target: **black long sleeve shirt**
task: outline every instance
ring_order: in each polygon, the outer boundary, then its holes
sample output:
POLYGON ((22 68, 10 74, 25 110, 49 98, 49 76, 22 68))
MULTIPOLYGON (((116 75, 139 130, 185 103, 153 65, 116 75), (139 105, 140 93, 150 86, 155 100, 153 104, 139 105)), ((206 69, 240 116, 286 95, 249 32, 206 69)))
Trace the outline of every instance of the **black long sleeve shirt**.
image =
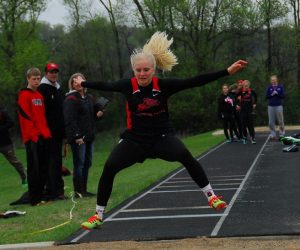
POLYGON ((139 91, 134 93, 130 79, 123 79, 118 81, 107 83, 109 82, 83 82, 82 85, 84 87, 106 91, 113 91, 121 93, 124 95, 127 101, 127 119, 130 119, 131 126, 121 135, 121 138, 129 138, 137 141, 152 140, 163 134, 174 134, 174 130, 169 120, 168 104, 168 100, 170 96, 180 91, 190 88, 202 86, 219 78, 228 75, 227 69, 212 73, 204 74, 185 79, 165 78, 167 79, 158 79, 158 84, 160 92, 153 88, 153 82, 145 87, 138 85, 139 91))

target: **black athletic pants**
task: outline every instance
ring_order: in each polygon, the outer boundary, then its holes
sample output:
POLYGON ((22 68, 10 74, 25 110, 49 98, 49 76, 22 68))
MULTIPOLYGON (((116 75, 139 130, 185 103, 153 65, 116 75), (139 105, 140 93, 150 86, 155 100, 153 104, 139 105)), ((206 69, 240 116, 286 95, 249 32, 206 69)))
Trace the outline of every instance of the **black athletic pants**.
POLYGON ((29 141, 25 145, 26 150, 27 170, 28 188, 30 203, 34 205, 40 202, 42 199, 46 182, 48 170, 48 159, 47 146, 47 141, 40 137, 37 142, 29 141))
POLYGON ((186 168, 193 180, 197 183, 200 188, 207 186, 209 182, 205 173, 199 162, 194 158, 182 142, 177 137, 169 135, 164 135, 155 142, 148 144, 140 144, 127 139, 121 140, 119 144, 114 148, 105 164, 102 175, 99 181, 97 199, 97 204, 101 206, 106 206, 112 191, 113 183, 115 177, 118 172, 138 162, 142 162, 147 158, 159 158, 170 162, 177 161, 181 163, 186 168))
POLYGON ((243 136, 246 140, 247 139, 248 133, 249 130, 250 137, 253 139, 255 139, 254 119, 252 112, 246 111, 242 112, 241 113, 241 119, 243 131, 243 136))
POLYGON ((224 134, 227 140, 232 139, 233 139, 233 131, 239 140, 240 139, 240 135, 236 127, 235 123, 234 116, 230 114, 225 114, 223 118, 222 117, 223 125, 224 134), (229 130, 230 136, 229 138, 228 130, 229 130))
POLYGON ((62 139, 54 138, 52 138, 48 140, 48 148, 49 160, 48 164, 49 164, 47 179, 46 188, 47 198, 50 199, 54 199, 62 195, 64 195, 64 181, 62 175, 62 146, 63 142, 62 139))

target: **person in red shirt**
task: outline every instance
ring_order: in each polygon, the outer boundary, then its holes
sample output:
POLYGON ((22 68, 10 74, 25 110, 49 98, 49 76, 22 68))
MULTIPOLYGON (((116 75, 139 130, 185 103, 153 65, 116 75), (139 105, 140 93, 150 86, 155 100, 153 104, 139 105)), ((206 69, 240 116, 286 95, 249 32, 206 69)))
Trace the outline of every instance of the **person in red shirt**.
POLYGON ((28 84, 26 88, 20 90, 18 96, 18 114, 22 137, 26 149, 27 165, 28 185, 29 203, 32 205, 38 205, 42 200, 45 184, 46 184, 48 159, 47 155, 47 140, 52 137, 46 121, 44 102, 42 95, 37 91, 41 78, 41 73, 39 69, 35 68, 30 68, 27 72, 27 78, 28 84))

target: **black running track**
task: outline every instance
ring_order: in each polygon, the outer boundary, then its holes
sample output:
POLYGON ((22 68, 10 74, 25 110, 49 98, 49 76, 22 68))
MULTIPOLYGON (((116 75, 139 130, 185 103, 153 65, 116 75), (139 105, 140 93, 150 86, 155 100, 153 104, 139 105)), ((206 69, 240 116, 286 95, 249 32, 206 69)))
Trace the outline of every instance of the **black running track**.
POLYGON ((229 204, 227 208, 219 213, 208 207, 207 200, 199 189, 191 179, 184 168, 180 168, 168 176, 162 181, 152 186, 147 190, 126 201, 118 207, 106 215, 106 219, 101 229, 89 231, 79 230, 60 244, 106 241, 135 240, 158 240, 205 236, 213 237, 279 235, 287 235, 300 234, 300 152, 287 153, 282 151, 283 146, 277 141, 270 141, 267 134, 257 134, 257 145, 248 144, 244 145, 239 143, 221 144, 197 158, 205 168, 215 192, 223 197, 229 204))

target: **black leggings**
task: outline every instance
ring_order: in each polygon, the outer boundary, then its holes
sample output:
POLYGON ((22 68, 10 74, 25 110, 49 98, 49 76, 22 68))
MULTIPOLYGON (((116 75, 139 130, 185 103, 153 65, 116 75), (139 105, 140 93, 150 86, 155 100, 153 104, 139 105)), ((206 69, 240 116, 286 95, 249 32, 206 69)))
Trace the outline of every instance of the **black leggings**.
POLYGON ((230 115, 226 115, 222 118, 223 124, 223 126, 224 134, 227 140, 232 139, 233 139, 233 131, 239 140, 240 139, 240 135, 236 127, 234 117, 230 115), (229 130, 230 135, 230 139, 229 136, 228 131, 229 130))
POLYGON ((186 168, 193 180, 197 183, 200 188, 206 187, 209 183, 208 179, 203 169, 200 164, 191 154, 182 142, 177 137, 168 135, 169 136, 164 136, 157 140, 157 142, 150 144, 141 144, 125 139, 123 140, 114 148, 105 164, 102 175, 99 181, 97 199, 97 204, 101 206, 106 206, 112 191, 113 183, 115 177, 118 172, 138 162, 142 162, 147 158, 159 158, 170 162, 177 161, 181 163, 186 168))
POLYGON ((246 111, 241 113, 241 119, 243 131, 243 137, 246 139, 248 135, 247 128, 252 139, 256 138, 255 137, 254 120, 253 114, 250 112, 246 112, 246 111))

